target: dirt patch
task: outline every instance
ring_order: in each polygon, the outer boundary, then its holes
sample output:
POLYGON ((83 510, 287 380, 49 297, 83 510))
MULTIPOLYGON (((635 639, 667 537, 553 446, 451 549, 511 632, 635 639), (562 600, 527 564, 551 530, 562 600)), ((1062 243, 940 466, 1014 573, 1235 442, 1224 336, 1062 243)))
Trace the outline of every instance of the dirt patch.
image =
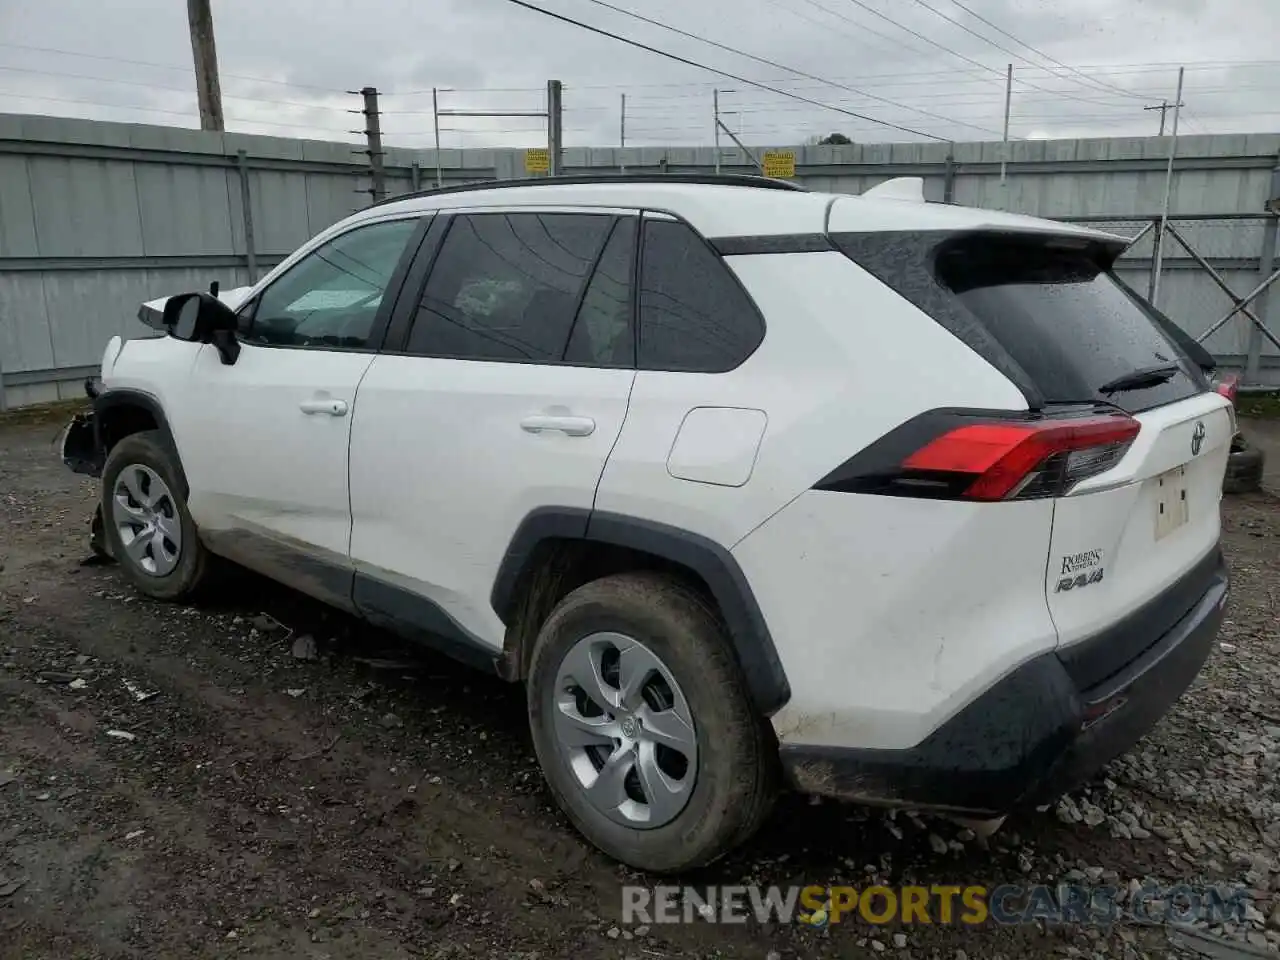
MULTIPOLYGON (((1177 948, 1161 928, 1004 927, 883 929, 857 920, 820 930, 782 925, 623 925, 621 886, 660 882, 618 867, 586 846, 554 809, 533 758, 522 690, 415 649, 279 587, 245 574, 219 605, 194 608, 151 603, 133 593, 113 566, 83 566, 95 484, 63 470, 52 447, 57 423, 0 425, 0 958, 114 957, 485 958, 844 957, 961 957, 1164 956, 1177 948)), ((1014 817, 986 844, 957 823, 787 797, 758 837, 722 863, 674 881, 691 884, 1050 883, 1081 878, 1098 883, 1231 881, 1254 888, 1256 908, 1269 917, 1280 831, 1276 768, 1280 762, 1279 501, 1261 493, 1225 502, 1225 540, 1235 579, 1222 645, 1197 684, 1158 728, 1096 784, 1050 811, 1014 817)), ((1261 921, 1215 934, 1255 939, 1263 950, 1280 937, 1261 921)))

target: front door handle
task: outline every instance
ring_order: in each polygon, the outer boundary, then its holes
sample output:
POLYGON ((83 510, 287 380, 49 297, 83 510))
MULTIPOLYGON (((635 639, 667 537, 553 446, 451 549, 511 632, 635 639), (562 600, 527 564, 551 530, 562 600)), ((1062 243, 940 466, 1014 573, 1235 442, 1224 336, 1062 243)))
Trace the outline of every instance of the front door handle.
POLYGON ((337 399, 313 399, 299 403, 299 409, 305 414, 311 415, 316 414, 325 414, 335 417, 345 416, 349 411, 349 407, 346 401, 337 399))
POLYGON ((521 428, 527 432, 536 434, 544 432, 561 432, 569 436, 589 436, 594 432, 596 424, 592 418, 575 416, 534 415, 523 419, 520 424, 521 428))

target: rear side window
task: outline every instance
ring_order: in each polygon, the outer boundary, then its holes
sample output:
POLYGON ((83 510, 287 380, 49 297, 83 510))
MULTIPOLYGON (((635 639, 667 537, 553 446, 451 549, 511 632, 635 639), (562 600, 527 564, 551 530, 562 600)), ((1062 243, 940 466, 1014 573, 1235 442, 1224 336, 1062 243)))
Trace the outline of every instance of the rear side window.
POLYGON ((649 219, 644 226, 639 303, 640 328, 638 366, 644 370, 724 372, 737 367, 758 347, 764 336, 764 325, 757 309, 724 263, 698 234, 684 223, 649 219))
POLYGON ((1042 403, 1110 402, 1133 413, 1183 399, 1206 389, 1201 370, 1165 331, 1151 306, 1121 283, 1108 269, 1111 258, 1104 247, 1070 238, 992 233, 960 236, 935 234, 895 235, 878 254, 873 233, 835 239, 860 264, 923 309, 1042 403), (1175 369, 1161 382, 1107 390, 1133 373, 1172 365, 1175 369))
POLYGON ((632 270, 635 258, 636 217, 628 217, 618 221, 601 256, 584 296, 570 334, 564 358, 569 363, 593 366, 631 368, 634 364, 635 340, 633 323, 632 270))
POLYGON ((495 213, 456 216, 450 228, 427 281, 406 349, 413 354, 460 359, 559 363, 563 358, 586 282, 613 226, 614 218, 608 215, 572 214, 495 213))

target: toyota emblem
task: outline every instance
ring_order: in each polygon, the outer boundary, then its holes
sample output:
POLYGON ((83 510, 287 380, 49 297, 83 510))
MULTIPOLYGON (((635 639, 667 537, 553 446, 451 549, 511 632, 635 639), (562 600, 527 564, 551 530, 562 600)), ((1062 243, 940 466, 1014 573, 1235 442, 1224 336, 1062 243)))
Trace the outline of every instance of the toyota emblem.
POLYGON ((1203 422, 1197 422, 1193 430, 1191 441, 1191 451, 1193 456, 1197 455, 1200 453, 1206 434, 1206 429, 1203 422))

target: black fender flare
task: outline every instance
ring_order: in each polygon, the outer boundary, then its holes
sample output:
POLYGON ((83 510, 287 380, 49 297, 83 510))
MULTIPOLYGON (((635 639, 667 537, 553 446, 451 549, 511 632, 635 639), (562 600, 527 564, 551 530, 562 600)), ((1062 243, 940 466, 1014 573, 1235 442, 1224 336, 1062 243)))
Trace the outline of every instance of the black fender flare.
POLYGON ((516 590, 541 541, 550 539, 583 540, 629 548, 662 558, 697 575, 706 583, 720 610, 753 703, 762 716, 771 716, 790 699, 790 687, 768 627, 744 573, 728 549, 707 537, 672 526, 624 515, 566 507, 537 509, 526 516, 513 535, 490 592, 493 609, 509 627, 516 612, 516 590))
POLYGON ((133 407, 145 410, 155 422, 165 444, 173 456, 184 496, 189 492, 188 483, 171 427, 158 398, 144 391, 130 388, 103 391, 94 399, 94 419, 95 445, 104 464, 108 453, 103 428, 104 421, 109 418, 109 411, 123 407, 133 407))

